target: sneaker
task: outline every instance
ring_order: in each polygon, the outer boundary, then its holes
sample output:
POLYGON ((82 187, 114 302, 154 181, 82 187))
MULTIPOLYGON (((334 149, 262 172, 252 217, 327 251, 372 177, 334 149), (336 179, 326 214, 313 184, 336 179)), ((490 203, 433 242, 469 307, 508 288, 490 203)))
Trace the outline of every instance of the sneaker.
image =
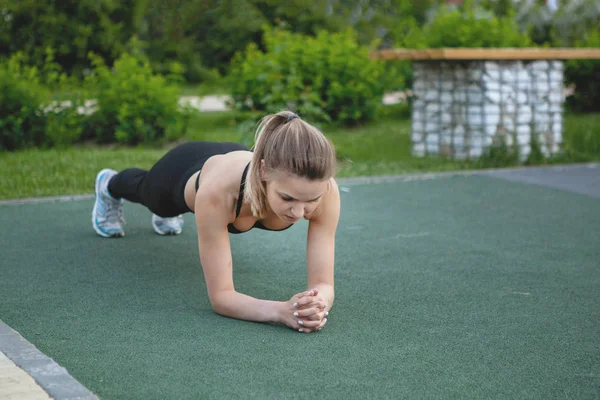
POLYGON ((177 235, 181 233, 184 221, 181 215, 175 217, 169 218, 163 218, 153 213, 152 218, 152 226, 155 232, 160 235, 177 235))
POLYGON ((94 230, 101 236, 106 237, 120 237, 124 236, 123 226, 125 223, 122 212, 123 199, 114 199, 108 192, 108 182, 118 172, 108 169, 104 169, 98 173, 95 182, 95 187, 96 199, 92 214, 92 221, 94 230))

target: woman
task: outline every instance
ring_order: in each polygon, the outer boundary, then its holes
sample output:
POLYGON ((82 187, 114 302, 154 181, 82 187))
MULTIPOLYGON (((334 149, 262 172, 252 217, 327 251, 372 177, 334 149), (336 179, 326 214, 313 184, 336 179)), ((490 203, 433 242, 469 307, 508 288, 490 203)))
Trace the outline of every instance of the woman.
POLYGON ((336 159, 333 147, 321 132, 289 111, 263 117, 258 127, 253 152, 241 145, 233 143, 192 142, 181 145, 171 150, 148 171, 133 168, 122 171, 102 170, 96 178, 96 199, 92 219, 94 230, 103 237, 120 237, 124 235, 122 209, 123 199, 143 204, 153 213, 152 222, 155 231, 160 234, 177 234, 181 232, 183 221, 181 213, 195 212, 200 258, 211 303, 216 312, 227 317, 264 322, 281 322, 298 331, 307 333, 321 330, 325 324, 334 299, 334 252, 335 236, 340 210, 339 190, 335 180, 336 159), (309 221, 307 249, 308 290, 297 294, 285 302, 256 299, 235 291, 232 276, 232 258, 228 233, 242 233, 254 228, 276 231, 287 229, 302 218, 309 221))

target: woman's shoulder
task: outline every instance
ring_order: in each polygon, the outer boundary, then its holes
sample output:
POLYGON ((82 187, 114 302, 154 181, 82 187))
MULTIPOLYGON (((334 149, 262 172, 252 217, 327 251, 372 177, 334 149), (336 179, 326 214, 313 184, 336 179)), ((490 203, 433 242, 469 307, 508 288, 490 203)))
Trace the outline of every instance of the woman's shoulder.
POLYGON ((219 191, 231 192, 231 189, 239 189, 243 172, 246 167, 252 158, 252 152, 240 150, 224 154, 216 155, 207 160, 202 169, 200 180, 203 190, 211 189, 219 191))

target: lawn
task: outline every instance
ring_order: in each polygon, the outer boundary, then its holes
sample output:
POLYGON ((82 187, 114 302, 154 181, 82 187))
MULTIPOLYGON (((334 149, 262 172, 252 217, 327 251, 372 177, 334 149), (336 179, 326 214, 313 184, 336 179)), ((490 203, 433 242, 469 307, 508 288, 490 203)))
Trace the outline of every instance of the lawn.
MULTIPOLYGON (((43 150, 37 149, 0 153, 0 199, 86 194, 93 193, 94 176, 100 169, 108 167, 118 170, 129 167, 148 168, 170 148, 178 143, 170 143, 160 147, 139 146, 134 148, 119 146, 78 145, 72 148, 43 150)), ((455 161, 432 157, 418 158, 410 156, 410 122, 403 109, 391 107, 375 122, 351 128, 326 127, 322 129, 335 145, 340 159, 338 177, 379 175, 457 170, 498 166, 498 162, 488 160, 472 161, 455 161)), ((566 114, 564 128, 564 142, 565 154, 544 163, 563 163, 593 161, 600 161, 600 114, 575 115, 566 114)), ((249 131, 241 133, 235 113, 225 112, 200 113, 191 122, 189 132, 183 140, 231 141, 249 140, 249 131)))

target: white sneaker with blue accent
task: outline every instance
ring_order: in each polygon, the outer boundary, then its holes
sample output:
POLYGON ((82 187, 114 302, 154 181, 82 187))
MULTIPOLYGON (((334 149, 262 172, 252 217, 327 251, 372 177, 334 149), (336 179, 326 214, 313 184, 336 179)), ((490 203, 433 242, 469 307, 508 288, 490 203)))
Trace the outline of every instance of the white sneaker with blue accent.
POLYGON ((179 235, 182 231, 184 221, 182 215, 170 218, 163 218, 153 213, 152 218, 152 226, 155 232, 160 235, 179 235))
POLYGON ((95 187, 96 199, 92 214, 92 221, 94 230, 102 237, 123 237, 124 233, 123 226, 125 222, 122 211, 123 199, 116 199, 111 196, 108 191, 108 183, 113 176, 118 172, 110 169, 104 169, 98 173, 95 182, 95 187))

